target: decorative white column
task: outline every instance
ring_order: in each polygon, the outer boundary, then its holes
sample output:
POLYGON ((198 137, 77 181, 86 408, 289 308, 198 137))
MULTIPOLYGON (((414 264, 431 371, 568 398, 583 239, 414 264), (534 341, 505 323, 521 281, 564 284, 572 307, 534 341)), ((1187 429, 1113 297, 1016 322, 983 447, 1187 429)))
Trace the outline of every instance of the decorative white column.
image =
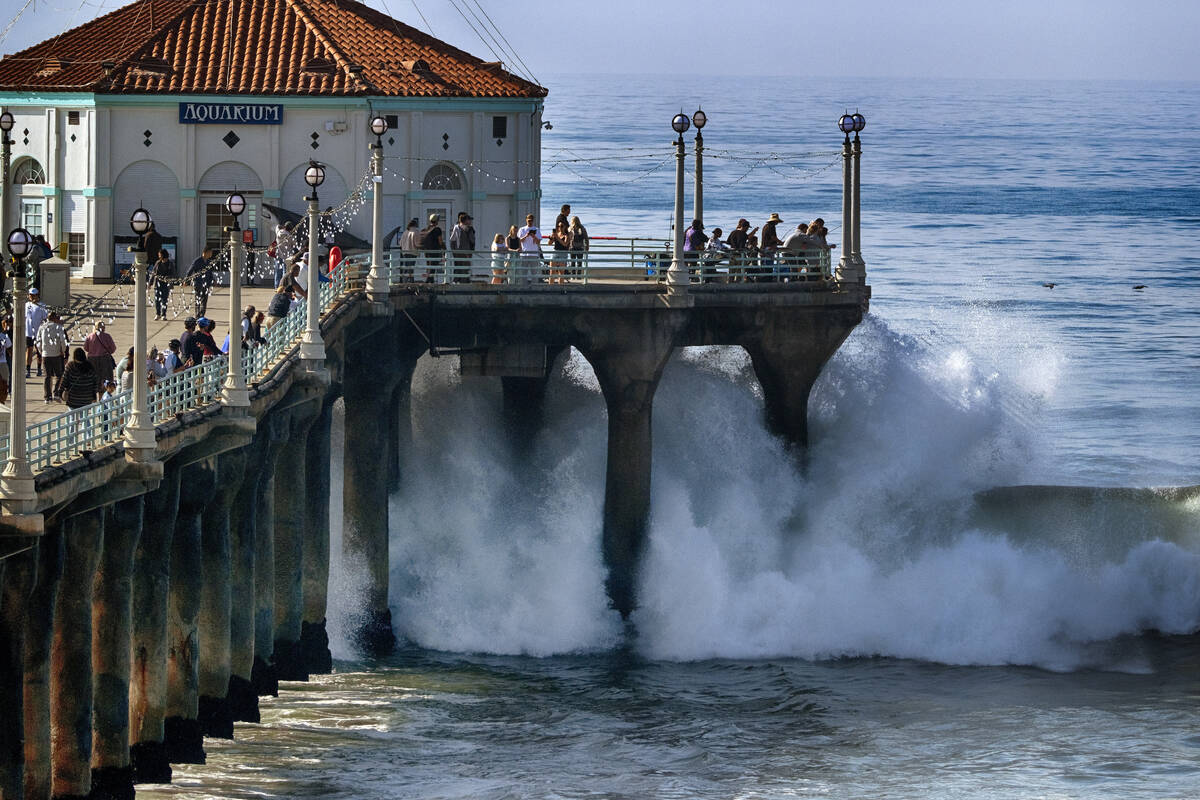
POLYGON ((156 444, 154 424, 148 410, 148 387, 146 379, 147 339, 146 311, 147 255, 140 242, 134 253, 134 329, 133 387, 132 410, 126 426, 124 442, 127 459, 135 461, 148 461, 154 458, 156 444))
POLYGON ((683 216, 684 212, 684 173, 685 145, 682 134, 690 124, 687 117, 681 113, 672 120, 673 129, 679 134, 675 144, 676 167, 674 209, 674 234, 672 258, 667 277, 668 295, 674 297, 682 297, 688 294, 689 275, 683 260, 684 232, 683 216))
POLYGON ((27 457, 26 387, 23 372, 25 345, 26 267, 23 257, 15 258, 13 274, 13 358, 9 421, 9 453, 0 480, 0 494, 3 500, 4 509, 10 513, 31 513, 34 509, 37 499, 33 477, 27 457))
POLYGON ((244 268, 245 255, 239 226, 235 223, 230 230, 230 305, 229 350, 227 360, 227 371, 222 390, 222 402, 225 406, 233 408, 248 408, 250 404, 242 363, 241 326, 241 288, 240 283, 244 268))
POLYGON ((381 144, 374 144, 371 160, 373 182, 372 249, 370 271, 366 280, 366 292, 372 301, 384 301, 388 298, 389 284, 383 265, 383 250, 382 246, 383 228, 382 220, 383 214, 383 153, 381 144))
POLYGON ((309 369, 322 369, 325 358, 325 349, 319 327, 320 321, 320 290, 318 254, 319 226, 319 211, 317 194, 314 186, 312 194, 308 199, 309 257, 307 280, 307 327, 304 333, 300 347, 300 359, 311 362, 309 369))
POLYGON ((850 138, 847 132, 844 142, 842 154, 843 160, 842 237, 842 252, 840 256, 835 278, 841 282, 857 282, 858 278, 857 270, 851 256, 853 223, 851 170, 852 154, 850 138))

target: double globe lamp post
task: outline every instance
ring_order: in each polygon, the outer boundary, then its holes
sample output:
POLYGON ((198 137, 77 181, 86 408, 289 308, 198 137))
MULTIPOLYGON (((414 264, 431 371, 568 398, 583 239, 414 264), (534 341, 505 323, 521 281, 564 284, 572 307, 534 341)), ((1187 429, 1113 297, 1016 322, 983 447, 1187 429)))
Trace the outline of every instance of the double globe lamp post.
POLYGON ((9 138, 9 133, 14 126, 14 116, 6 109, 0 112, 0 190, 0 231, 8 225, 9 215, 9 206, 11 194, 10 172, 11 150, 12 142, 9 138))
POLYGON ((865 265, 860 252, 860 171, 861 143, 858 135, 865 127, 865 117, 857 111, 853 114, 846 113, 838 120, 838 127, 845 135, 842 154, 843 160, 843 221, 842 252, 838 267, 838 280, 851 282, 865 282, 865 265), (849 137, 854 132, 853 143, 849 137))
MULTIPOLYGON (((131 214, 130 228, 138 237, 137 244, 131 248, 134 258, 133 266, 134 278, 134 365, 145 365, 147 357, 147 319, 146 300, 148 256, 145 247, 145 237, 152 227, 153 220, 149 211, 140 207, 131 214)), ((145 379, 133 381, 132 408, 125 432, 125 445, 127 457, 135 461, 152 461, 156 445, 154 425, 148 410, 148 385, 145 379)))
POLYGON ((703 208, 702 165, 703 139, 700 132, 708 120, 704 111, 698 109, 691 119, 681 112, 673 117, 671 125, 677 136, 675 147, 676 164, 674 218, 674 237, 672 259, 668 272, 668 296, 686 296, 690 280, 687 268, 683 261, 684 231, 684 174, 685 146, 683 135, 693 124, 697 128, 695 186, 695 219, 702 220, 703 208))

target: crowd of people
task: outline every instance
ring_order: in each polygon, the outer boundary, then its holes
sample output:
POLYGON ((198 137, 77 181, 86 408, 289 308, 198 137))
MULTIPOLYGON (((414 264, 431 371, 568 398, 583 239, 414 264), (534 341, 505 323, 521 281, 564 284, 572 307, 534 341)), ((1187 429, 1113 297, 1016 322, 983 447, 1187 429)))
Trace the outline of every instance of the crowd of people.
MULTIPOLYGON (((721 263, 727 263, 729 279, 737 281, 787 280, 792 276, 814 272, 824 258, 835 246, 827 242, 828 230, 823 219, 818 217, 809 223, 799 223, 795 229, 780 237, 779 226, 785 224, 778 213, 772 213, 762 227, 751 228, 748 219, 740 218, 726 239, 721 228, 713 228, 711 235, 706 234, 700 220, 693 220, 684 235, 684 259, 694 269, 698 264, 710 269, 721 263)), ((715 277, 710 272, 705 279, 715 277)))

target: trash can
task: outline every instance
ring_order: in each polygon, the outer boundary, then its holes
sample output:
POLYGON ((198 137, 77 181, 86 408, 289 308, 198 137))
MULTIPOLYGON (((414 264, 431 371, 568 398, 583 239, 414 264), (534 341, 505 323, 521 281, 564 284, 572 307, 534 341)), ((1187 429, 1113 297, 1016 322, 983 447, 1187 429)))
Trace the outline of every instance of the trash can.
POLYGON ((70 273, 71 265, 69 261, 55 256, 42 261, 40 265, 40 292, 41 302, 50 307, 64 308, 69 305, 70 287, 70 273))

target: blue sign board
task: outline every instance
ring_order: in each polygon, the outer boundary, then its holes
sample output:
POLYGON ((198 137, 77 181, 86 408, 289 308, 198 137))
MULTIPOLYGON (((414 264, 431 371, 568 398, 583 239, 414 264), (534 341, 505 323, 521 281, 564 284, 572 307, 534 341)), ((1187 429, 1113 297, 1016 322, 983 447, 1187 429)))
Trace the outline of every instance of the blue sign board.
POLYGON ((283 120, 283 104, 216 103, 194 102, 180 102, 179 107, 179 123, 184 124, 263 124, 280 125, 283 120))

